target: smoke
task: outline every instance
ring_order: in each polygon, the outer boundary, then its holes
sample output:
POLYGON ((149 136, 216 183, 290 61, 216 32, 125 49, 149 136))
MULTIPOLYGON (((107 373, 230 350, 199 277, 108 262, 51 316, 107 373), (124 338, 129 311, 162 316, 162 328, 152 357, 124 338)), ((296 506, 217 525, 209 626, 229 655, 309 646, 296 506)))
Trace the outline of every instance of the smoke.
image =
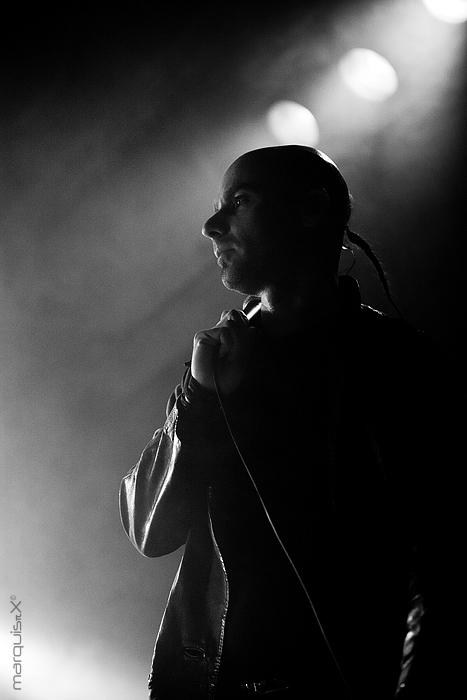
MULTIPOLYGON (((3 474, 1 526, 9 535, 4 544, 7 576, 2 588, 2 635, 9 630, 8 595, 15 594, 24 601, 24 696, 33 700, 113 698, 136 700, 146 696, 145 683, 153 640, 180 552, 153 563, 142 559, 127 541, 118 517, 118 484, 164 416, 165 401, 180 375, 198 322, 191 320, 187 296, 205 294, 215 277, 204 273, 211 251, 201 240, 200 229, 214 193, 213 168, 208 157, 200 158, 200 144, 207 135, 200 132, 191 149, 183 141, 167 144, 167 103, 164 71, 155 62, 127 67, 114 88, 107 90, 88 82, 77 88, 50 85, 32 98, 12 107, 2 143, 2 188, 0 260, 1 458, 3 474), (152 621, 142 634, 141 618, 152 621)), ((12 687, 9 664, 1 671, 6 693, 12 687)), ((206 313, 205 302, 200 302, 198 314, 206 313)), ((3 659, 11 658, 7 640, 3 659)))

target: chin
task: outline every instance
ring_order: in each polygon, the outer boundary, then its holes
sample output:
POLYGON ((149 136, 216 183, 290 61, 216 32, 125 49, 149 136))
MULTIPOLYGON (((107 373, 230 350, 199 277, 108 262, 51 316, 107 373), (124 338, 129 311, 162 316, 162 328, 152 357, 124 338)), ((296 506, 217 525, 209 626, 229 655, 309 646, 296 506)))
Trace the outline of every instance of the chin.
POLYGON ((222 283, 226 289, 247 295, 258 295, 258 283, 253 283, 242 276, 232 274, 231 270, 224 269, 222 273, 222 283))
POLYGON ((231 291, 234 291, 242 293, 242 288, 243 286, 240 281, 233 279, 227 274, 222 274, 222 283, 225 288, 231 291))

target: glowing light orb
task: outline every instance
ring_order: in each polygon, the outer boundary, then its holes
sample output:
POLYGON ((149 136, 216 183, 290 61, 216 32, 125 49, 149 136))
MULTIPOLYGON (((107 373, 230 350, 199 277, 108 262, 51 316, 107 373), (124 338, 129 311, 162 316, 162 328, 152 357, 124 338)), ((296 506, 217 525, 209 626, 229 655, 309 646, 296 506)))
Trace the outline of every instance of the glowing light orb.
POLYGON ((394 94, 398 86, 398 80, 396 72, 387 59, 370 49, 355 48, 345 54, 339 63, 339 71, 344 81, 352 91, 361 97, 373 101, 382 101, 394 94))
POLYGON ((431 13, 437 18, 443 21, 451 23, 460 23, 467 20, 467 0, 423 0, 424 4, 431 13))
POLYGON ((319 141, 319 128, 316 120, 312 113, 304 106, 296 102, 289 100, 275 102, 269 109, 267 115, 267 120, 269 128, 278 141, 282 143, 301 143, 313 146, 319 141))

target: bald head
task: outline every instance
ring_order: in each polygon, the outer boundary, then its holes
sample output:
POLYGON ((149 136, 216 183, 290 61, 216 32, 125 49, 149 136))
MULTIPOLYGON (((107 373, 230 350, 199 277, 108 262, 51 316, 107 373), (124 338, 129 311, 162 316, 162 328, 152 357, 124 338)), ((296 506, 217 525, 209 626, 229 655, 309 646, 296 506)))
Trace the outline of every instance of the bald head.
POLYGON ((336 165, 326 154, 312 147, 301 145, 286 145, 261 148, 247 152, 235 160, 226 172, 226 178, 234 171, 240 168, 246 168, 267 189, 278 194, 282 193, 292 204, 302 200, 311 191, 324 190, 329 197, 329 213, 335 225, 344 228, 350 216, 351 208, 351 198, 346 182, 336 165))

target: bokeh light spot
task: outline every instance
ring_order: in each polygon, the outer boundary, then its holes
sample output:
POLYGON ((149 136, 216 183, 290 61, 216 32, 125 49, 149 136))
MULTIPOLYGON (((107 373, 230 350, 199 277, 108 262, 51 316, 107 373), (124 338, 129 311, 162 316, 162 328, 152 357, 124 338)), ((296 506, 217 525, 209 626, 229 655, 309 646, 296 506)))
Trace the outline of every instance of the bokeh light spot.
POLYGON ((443 21, 451 23, 460 23, 467 20, 467 0, 423 0, 424 4, 433 16, 443 21))
POLYGON ((268 126, 275 137, 280 143, 302 143, 312 146, 316 145, 319 139, 319 129, 317 121, 309 109, 299 103, 289 100, 283 100, 275 103, 269 108, 267 115, 268 126))
POLYGON ((396 72, 388 60, 379 54, 369 49, 356 48, 345 54, 339 63, 339 71, 344 81, 352 91, 359 96, 372 101, 382 101, 394 94, 398 86, 398 80, 396 72))

